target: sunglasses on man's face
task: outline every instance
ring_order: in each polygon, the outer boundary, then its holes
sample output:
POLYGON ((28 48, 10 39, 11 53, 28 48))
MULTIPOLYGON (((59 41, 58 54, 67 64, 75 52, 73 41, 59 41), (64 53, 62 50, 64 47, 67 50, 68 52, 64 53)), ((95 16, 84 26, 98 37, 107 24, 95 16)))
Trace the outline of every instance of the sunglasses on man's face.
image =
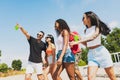
POLYGON ((43 36, 43 35, 38 33, 37 36, 43 36))

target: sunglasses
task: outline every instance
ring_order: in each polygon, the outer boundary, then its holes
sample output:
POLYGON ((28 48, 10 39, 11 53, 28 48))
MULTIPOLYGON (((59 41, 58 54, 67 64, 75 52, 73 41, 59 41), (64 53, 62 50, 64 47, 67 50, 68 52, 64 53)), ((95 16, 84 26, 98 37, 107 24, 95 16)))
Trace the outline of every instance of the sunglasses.
POLYGON ((37 36, 43 36, 43 35, 38 33, 37 36))

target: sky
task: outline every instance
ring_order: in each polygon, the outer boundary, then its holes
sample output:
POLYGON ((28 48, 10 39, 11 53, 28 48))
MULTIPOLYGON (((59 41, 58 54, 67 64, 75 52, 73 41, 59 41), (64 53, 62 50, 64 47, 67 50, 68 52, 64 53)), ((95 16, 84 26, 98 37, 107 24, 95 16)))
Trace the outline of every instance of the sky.
POLYGON ((24 29, 28 31, 28 32, 31 36, 36 37, 37 32, 41 31, 41 30, 45 32, 45 34, 51 34, 55 36, 54 25, 55 21, 60 18, 65 20, 69 26, 72 32, 73 31, 78 31, 81 36, 84 35, 83 32, 85 28, 85 27, 82 22, 82 18, 84 13, 88 11, 92 11, 96 13, 103 22, 104 22, 112 29, 116 27, 120 28, 120 15, 119 17, 120 11, 120 4, 119 6, 120 0, 0 0, 0 49, 2 52, 2 57, 0 57, 0 63, 5 63, 9 65, 7 66, 11 66, 12 61, 15 59, 19 59, 22 61, 23 65, 23 67, 25 67, 28 59, 29 53, 29 45, 26 38, 22 33, 20 30, 15 30, 14 27, 17 24, 15 23, 19 23, 24 29))

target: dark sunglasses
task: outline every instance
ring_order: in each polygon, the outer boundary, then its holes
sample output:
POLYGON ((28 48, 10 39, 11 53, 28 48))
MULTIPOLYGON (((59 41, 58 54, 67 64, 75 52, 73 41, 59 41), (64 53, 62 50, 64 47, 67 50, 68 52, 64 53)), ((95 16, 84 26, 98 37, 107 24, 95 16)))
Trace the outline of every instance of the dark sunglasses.
POLYGON ((38 33, 37 36, 44 36, 42 35, 38 33))

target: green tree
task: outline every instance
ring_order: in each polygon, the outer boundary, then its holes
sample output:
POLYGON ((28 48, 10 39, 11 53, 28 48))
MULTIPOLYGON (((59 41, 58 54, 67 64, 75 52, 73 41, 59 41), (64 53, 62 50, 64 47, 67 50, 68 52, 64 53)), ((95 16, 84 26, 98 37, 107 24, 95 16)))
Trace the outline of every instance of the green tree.
POLYGON ((1 51, 0 49, 0 58, 2 56, 1 51))
POLYGON ((87 65, 88 61, 87 60, 88 48, 83 49, 82 47, 82 59, 87 65))
POLYGON ((4 73, 8 71, 8 65, 4 63, 0 64, 0 72, 3 72, 4 73))
POLYGON ((21 70, 22 64, 21 60, 13 60, 12 63, 12 68, 15 70, 21 70))
POLYGON ((111 52, 109 53, 120 52, 120 28, 114 28, 112 32, 106 37, 104 39, 102 36, 102 44, 111 52))

